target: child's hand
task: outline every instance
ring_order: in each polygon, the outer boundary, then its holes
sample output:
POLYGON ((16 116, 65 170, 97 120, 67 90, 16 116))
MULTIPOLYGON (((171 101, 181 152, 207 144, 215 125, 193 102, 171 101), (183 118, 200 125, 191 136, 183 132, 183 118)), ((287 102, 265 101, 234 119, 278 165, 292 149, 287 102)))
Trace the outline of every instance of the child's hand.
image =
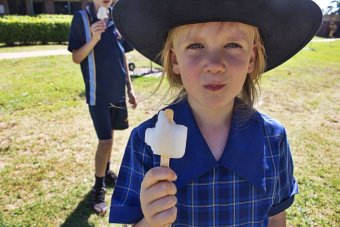
POLYGON ((128 93, 128 98, 129 102, 131 105, 132 109, 135 109, 137 106, 137 99, 135 94, 133 90, 129 90, 128 93))
POLYGON ((177 191, 175 184, 171 182, 176 180, 177 176, 175 174, 170 168, 164 167, 155 167, 148 171, 145 176, 141 185, 141 190, 140 194, 141 206, 144 216, 145 220, 148 224, 148 226, 157 227, 164 226, 168 226, 176 220, 177 214, 177 209, 176 207, 177 199, 175 195, 177 191))
POLYGON ((106 29, 106 25, 104 21, 102 20, 101 20, 91 25, 91 31, 93 38, 97 40, 98 42, 101 38, 101 33, 105 31, 106 29))

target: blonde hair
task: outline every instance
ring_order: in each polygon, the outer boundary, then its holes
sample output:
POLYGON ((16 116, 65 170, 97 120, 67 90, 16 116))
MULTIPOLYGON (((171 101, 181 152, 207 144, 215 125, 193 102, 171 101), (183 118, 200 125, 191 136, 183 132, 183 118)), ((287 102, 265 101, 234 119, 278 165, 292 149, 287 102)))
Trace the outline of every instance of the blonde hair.
MULTIPOLYGON (((251 26, 254 39, 255 51, 255 56, 254 69, 250 74, 249 72, 247 76, 241 92, 238 96, 247 105, 252 108, 258 97, 259 80, 266 67, 266 63, 265 50, 258 28, 251 26)), ((186 97, 187 93, 182 84, 181 77, 175 74, 172 69, 171 60, 171 51, 173 48, 173 41, 177 31, 176 27, 169 31, 164 47, 161 53, 161 59, 164 70, 163 71, 163 77, 165 76, 169 83, 171 89, 180 89, 180 90, 174 100, 181 100, 186 97)))

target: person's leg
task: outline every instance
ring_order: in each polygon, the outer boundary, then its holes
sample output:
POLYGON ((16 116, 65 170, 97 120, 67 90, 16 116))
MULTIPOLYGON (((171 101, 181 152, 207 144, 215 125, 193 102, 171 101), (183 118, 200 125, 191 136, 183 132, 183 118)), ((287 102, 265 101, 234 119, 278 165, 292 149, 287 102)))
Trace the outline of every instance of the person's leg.
MULTIPOLYGON (((117 175, 112 171, 110 167, 111 163, 111 157, 112 149, 111 149, 108 155, 106 166, 105 173, 105 182, 108 187, 114 187, 115 184, 117 179, 117 175)), ((112 130, 112 146, 114 142, 114 130, 112 130)))
POLYGON ((89 108, 92 120, 97 134, 98 140, 98 144, 95 156, 95 183, 93 189, 93 207, 97 214, 102 215, 106 214, 107 208, 105 202, 106 185, 105 184, 105 173, 106 167, 108 160, 112 147, 111 121, 110 117, 110 113, 108 107, 104 106, 90 106, 89 108))
MULTIPOLYGON (((111 157, 112 149, 111 149, 108 155, 106 168, 105 172, 106 174, 109 170, 110 172, 110 163, 111 157)), ((112 146, 113 148, 114 136, 114 130, 112 130, 112 146)))
MULTIPOLYGON (((128 128, 128 117, 126 104, 125 102, 122 102, 115 104, 110 107, 111 120, 112 132, 112 138, 114 138, 114 131, 117 130, 123 130, 128 128)), ((108 156, 108 160, 106 168, 106 174, 105 176, 107 185, 112 186, 114 186, 117 178, 117 176, 110 168, 110 163, 112 150, 108 156)), ((112 139, 113 143, 114 145, 114 139, 112 139)))
POLYGON ((96 153, 95 156, 95 184, 93 188, 94 199, 93 201, 94 209, 98 215, 105 215, 107 211, 107 207, 105 201, 106 188, 105 179, 105 175, 106 165, 108 161, 108 157, 111 151, 112 147, 112 139, 108 139, 110 140, 99 140, 96 153))
POLYGON ((104 177, 106 172, 107 164, 109 162, 112 148, 113 140, 111 139, 107 140, 99 140, 99 141, 95 157, 95 173, 97 177, 104 177))

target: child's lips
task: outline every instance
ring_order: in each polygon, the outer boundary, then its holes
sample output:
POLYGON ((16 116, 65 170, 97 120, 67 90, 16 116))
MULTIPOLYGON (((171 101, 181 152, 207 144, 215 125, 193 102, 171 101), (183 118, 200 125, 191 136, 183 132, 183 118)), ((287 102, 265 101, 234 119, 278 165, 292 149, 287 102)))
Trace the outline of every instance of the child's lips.
POLYGON ((221 89, 226 85, 224 84, 206 84, 208 85, 204 85, 203 87, 208 90, 212 91, 216 91, 221 89))

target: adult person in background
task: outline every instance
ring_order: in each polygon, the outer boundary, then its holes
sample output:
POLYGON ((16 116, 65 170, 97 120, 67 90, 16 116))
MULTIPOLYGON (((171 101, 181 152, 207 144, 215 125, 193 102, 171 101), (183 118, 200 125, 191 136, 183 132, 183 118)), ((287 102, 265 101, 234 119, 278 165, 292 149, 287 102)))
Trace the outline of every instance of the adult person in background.
POLYGON ((86 99, 98 139, 98 144, 95 156, 95 183, 93 189, 93 208, 98 215, 105 215, 107 208, 105 203, 106 185, 110 185, 114 186, 116 179, 116 174, 110 168, 110 160, 113 143, 113 138, 114 130, 122 130, 128 128, 128 118, 125 94, 127 93, 129 102, 133 109, 137 107, 137 102, 127 67, 126 59, 124 54, 124 50, 131 49, 121 38, 114 25, 111 15, 111 6, 114 0, 95 0, 84 10, 78 11, 74 16, 71 26, 69 37, 68 51, 72 52, 73 61, 81 66, 82 75, 85 83, 86 99), (101 14, 97 14, 101 6, 101 14), (105 13, 103 17, 103 9, 105 13))
POLYGON ((330 29, 329 34, 329 38, 335 38, 335 34, 338 28, 337 24, 335 19, 332 19, 330 22, 329 27, 329 31, 330 29))

